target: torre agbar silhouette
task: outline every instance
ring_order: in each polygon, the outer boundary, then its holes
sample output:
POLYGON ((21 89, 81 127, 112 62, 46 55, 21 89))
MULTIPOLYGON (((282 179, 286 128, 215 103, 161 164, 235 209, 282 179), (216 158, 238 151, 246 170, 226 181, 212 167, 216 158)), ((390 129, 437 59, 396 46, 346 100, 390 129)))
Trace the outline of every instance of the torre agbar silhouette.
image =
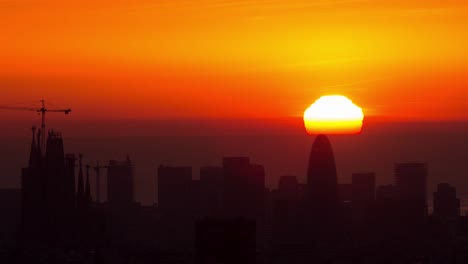
POLYGON ((327 136, 321 134, 317 136, 312 146, 309 159, 307 178, 307 202, 309 213, 311 213, 315 216, 319 216, 322 218, 329 218, 336 215, 338 207, 338 192, 337 175, 334 156, 330 142, 327 136))

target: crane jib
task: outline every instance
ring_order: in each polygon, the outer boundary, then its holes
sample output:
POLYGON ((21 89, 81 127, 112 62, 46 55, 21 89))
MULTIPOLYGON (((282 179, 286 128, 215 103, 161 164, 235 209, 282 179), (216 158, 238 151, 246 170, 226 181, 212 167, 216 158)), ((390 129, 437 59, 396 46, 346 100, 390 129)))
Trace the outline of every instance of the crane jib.
POLYGON ((59 112, 63 113, 67 115, 72 111, 70 108, 66 109, 49 109, 45 107, 45 100, 41 100, 42 107, 40 108, 23 107, 5 106, 0 106, 0 109, 9 110, 29 111, 33 111, 41 114, 42 118, 41 125, 42 134, 41 132, 41 142, 40 142, 43 147, 41 149, 44 155, 46 149, 45 144, 45 134, 46 136, 45 130, 46 126, 45 119, 45 113, 48 112, 59 112))

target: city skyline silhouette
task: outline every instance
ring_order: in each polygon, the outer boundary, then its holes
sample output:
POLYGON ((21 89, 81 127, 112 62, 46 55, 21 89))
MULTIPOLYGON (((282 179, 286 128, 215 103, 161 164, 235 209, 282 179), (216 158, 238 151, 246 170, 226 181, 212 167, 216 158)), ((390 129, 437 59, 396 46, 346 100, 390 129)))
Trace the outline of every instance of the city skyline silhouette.
MULTIPOLYGON (((9 231, 20 250, 33 250, 27 254, 15 256, 20 259, 28 259, 38 245, 54 248, 83 250, 92 249, 96 252, 83 258, 93 258, 98 264, 110 257, 108 249, 124 246, 133 253, 139 247, 152 247, 153 260, 157 258, 164 262, 175 256, 196 263, 207 263, 244 261, 248 263, 263 263, 296 259, 300 264, 310 261, 349 260, 351 253, 341 248, 350 242, 344 237, 352 237, 351 241, 370 243, 374 241, 400 241, 402 252, 428 254, 428 249, 416 249, 408 242, 420 239, 427 240, 432 232, 441 238, 431 240, 433 246, 445 240, 443 233, 463 239, 464 213, 457 186, 449 182, 438 182, 436 191, 432 193, 426 186, 429 178, 430 164, 425 162, 393 162, 393 180, 390 185, 376 184, 377 173, 373 172, 354 172, 350 181, 338 180, 339 163, 335 163, 333 145, 326 135, 311 136, 314 140, 309 149, 306 177, 281 176, 276 188, 267 186, 264 180, 268 174, 262 164, 251 163, 249 156, 221 156, 219 162, 200 167, 198 178, 194 177, 194 169, 190 163, 183 166, 160 164, 153 174, 157 182, 153 187, 159 197, 153 205, 143 205, 136 199, 138 191, 134 188, 135 174, 139 166, 128 156, 102 163, 102 198, 97 202, 97 182, 89 180, 97 176, 97 171, 92 171, 93 166, 82 162, 86 154, 68 154, 61 133, 50 130, 47 136, 47 147, 42 155, 41 130, 33 128, 30 146, 29 165, 24 169, 20 189, 1 189, 11 201, 21 193, 22 198, 17 209, 16 231, 9 231), (218 239, 225 239, 225 246, 215 255, 213 251, 218 239), (137 241, 140 246, 132 249, 127 246, 137 241), (391 233, 379 231, 382 227, 391 233)), ((384 255, 378 252, 371 257, 355 253, 354 259, 381 259, 384 255)), ((399 253, 393 256, 393 261, 401 260, 404 256, 399 253)), ((438 258, 454 257, 440 252, 438 258)), ((430 259, 435 256, 424 255, 423 259, 430 259)))
POLYGON ((42 1, 6 0, 0 1, 0 202, 0 263, 149 264, 228 264, 451 263, 468 263, 468 16, 468 1, 410 0, 373 1, 369 0, 119 0, 42 1))

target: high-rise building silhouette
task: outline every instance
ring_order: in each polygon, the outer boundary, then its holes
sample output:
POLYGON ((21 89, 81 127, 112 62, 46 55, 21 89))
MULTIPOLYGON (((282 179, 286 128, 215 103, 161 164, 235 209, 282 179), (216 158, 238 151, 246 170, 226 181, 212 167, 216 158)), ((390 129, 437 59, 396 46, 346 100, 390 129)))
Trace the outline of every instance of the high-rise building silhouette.
POLYGON ((376 190, 376 200, 379 201, 395 201, 397 198, 397 190, 394 184, 388 184, 386 185, 382 185, 377 187, 376 190))
MULTIPOLYGON (((85 188, 84 197, 85 207, 90 208, 92 204, 91 188, 90 183, 89 171, 90 167, 88 164, 86 167, 86 177, 85 188)), ((133 195, 132 196, 133 198, 133 195)))
POLYGON ((246 206, 249 206, 251 201, 250 201, 249 197, 245 195, 245 191, 248 180, 247 180, 250 161, 248 157, 225 157, 223 160, 223 172, 224 194, 224 212, 226 216, 233 217, 247 216, 246 210, 246 206))
POLYGON ((338 190, 337 175, 334 156, 331 144, 328 138, 324 135, 318 135, 313 144, 310 153, 307 176, 307 202, 309 205, 309 209, 322 216, 330 216, 335 214, 338 204, 338 190))
POLYGON ((375 195, 376 177, 375 173, 371 172, 364 172, 360 173, 352 173, 352 203, 367 203, 375 201, 375 195))
POLYGON ((200 168, 200 181, 192 181, 192 199, 194 210, 195 215, 198 219, 206 217, 216 217, 221 215, 222 211, 223 201, 223 180, 222 167, 214 166, 206 166, 200 168))
POLYGON ((82 158, 83 157, 81 153, 79 156, 78 169, 78 181, 77 185, 76 202, 77 207, 79 211, 83 211, 85 207, 86 204, 85 201, 84 181, 83 171, 82 158))
POLYGON ((299 199, 299 184, 296 176, 281 176, 278 183, 278 188, 276 196, 279 199, 284 200, 295 201, 299 199))
POLYGON ((278 185, 278 189, 272 191, 271 203, 272 211, 273 243, 273 247, 279 248, 284 244, 290 244, 295 242, 296 238, 295 228, 294 227, 298 213, 298 208, 301 197, 299 188, 300 188, 297 178, 294 176, 281 176, 278 185))
POLYGON ((255 164, 251 164, 248 157, 224 157, 223 162, 224 201, 224 211, 226 216, 231 217, 245 217, 251 219, 260 219, 264 214, 265 179, 265 175, 263 166, 255 164))
POLYGON ((180 214, 187 214, 190 208, 190 204, 192 176, 192 167, 173 167, 161 165, 158 169, 158 178, 157 182, 158 186, 158 201, 159 207, 162 211, 180 214))
POLYGON ((405 215, 407 220, 414 220, 424 218, 427 214, 427 191, 426 186, 428 170, 426 163, 396 163, 394 168, 395 170, 395 184, 399 201, 400 201, 400 206, 402 210, 402 214, 405 215))
POLYGON ((255 164, 251 164, 249 157, 223 157, 223 176, 224 192, 223 215, 228 218, 242 218, 253 221, 256 225, 256 232, 257 238, 256 242, 259 244, 263 243, 265 231, 265 213, 266 209, 265 204, 265 173, 262 165, 255 164))
POLYGON ((441 183, 437 185, 437 191, 433 193, 433 216, 440 218, 455 218, 460 216, 460 201, 457 197, 455 187, 451 186, 446 183, 441 183))
POLYGON ((363 172, 361 173, 353 173, 352 176, 352 199, 351 197, 353 218, 358 221, 362 222, 366 219, 370 218, 372 212, 372 208, 375 203, 375 190, 376 180, 375 173, 369 172, 363 172))
POLYGON ((132 163, 128 155, 125 161, 110 160, 109 163, 107 173, 107 192, 108 202, 110 206, 115 207, 127 207, 133 205, 134 201, 134 168, 132 163))
POLYGON ((175 167, 162 165, 158 167, 157 185, 158 191, 158 203, 161 214, 161 225, 159 233, 159 239, 164 246, 168 248, 186 248, 193 244, 194 224, 193 219, 193 207, 192 168, 181 166, 175 167))
POLYGON ((205 166, 200 168, 200 180, 205 182, 209 182, 213 184, 214 185, 218 185, 221 190, 222 186, 222 178, 223 168, 219 166, 205 166))

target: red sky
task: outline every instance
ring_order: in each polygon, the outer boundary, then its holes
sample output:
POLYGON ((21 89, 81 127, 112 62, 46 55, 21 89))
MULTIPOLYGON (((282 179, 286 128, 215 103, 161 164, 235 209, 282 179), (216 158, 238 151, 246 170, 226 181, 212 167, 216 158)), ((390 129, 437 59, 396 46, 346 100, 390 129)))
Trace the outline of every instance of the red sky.
MULTIPOLYGON (((468 1, 406 0, 373 1, 369 0, 168 0, 159 1, 133 0, 56 1, 52 0, 0 0, 0 77, 1 105, 31 105, 42 98, 59 106, 72 107, 75 119, 110 119, 223 118, 231 117, 244 118, 300 116, 306 108, 320 96, 326 94, 344 94, 362 107, 367 116, 382 116, 399 119, 447 120, 468 118, 468 1)), ((21 118, 29 114, 0 111, 0 118, 21 118)))

